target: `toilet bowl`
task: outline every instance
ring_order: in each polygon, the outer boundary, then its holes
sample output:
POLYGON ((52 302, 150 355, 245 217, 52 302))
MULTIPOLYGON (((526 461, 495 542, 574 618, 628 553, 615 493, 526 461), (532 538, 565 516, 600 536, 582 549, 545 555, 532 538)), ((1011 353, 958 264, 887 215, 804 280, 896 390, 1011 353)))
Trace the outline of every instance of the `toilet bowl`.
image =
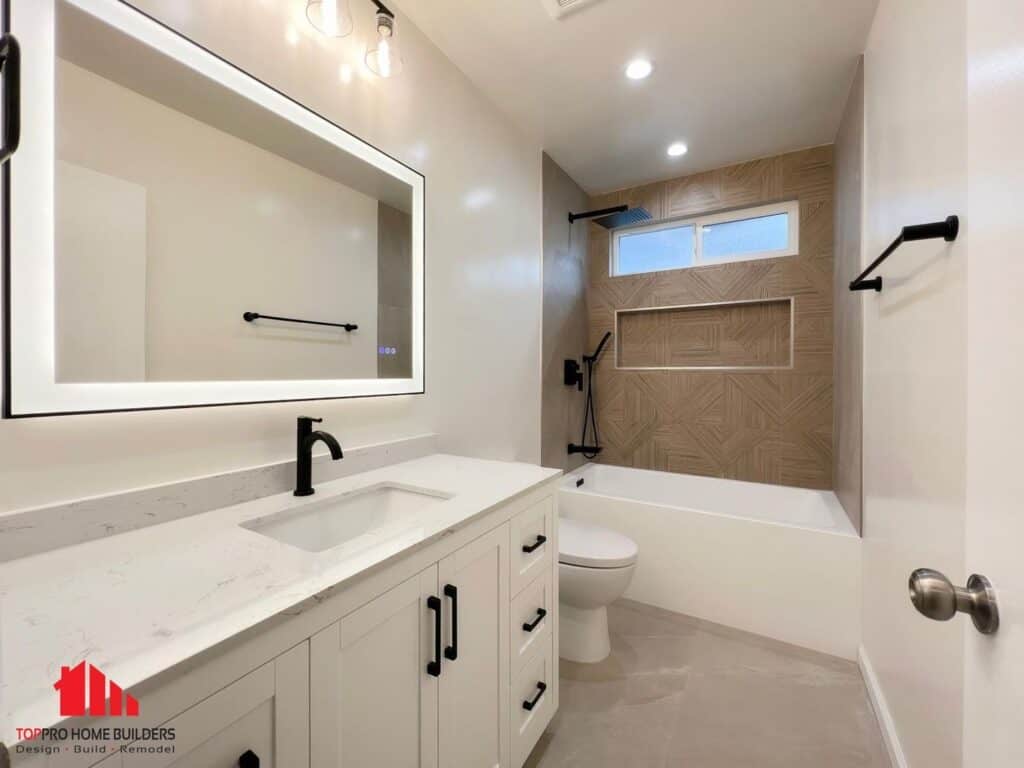
POLYGON ((622 595, 631 582, 638 554, 638 547, 630 538, 613 531, 577 520, 559 519, 559 631, 560 657, 571 661, 589 663, 601 661, 610 654, 607 606, 622 595))

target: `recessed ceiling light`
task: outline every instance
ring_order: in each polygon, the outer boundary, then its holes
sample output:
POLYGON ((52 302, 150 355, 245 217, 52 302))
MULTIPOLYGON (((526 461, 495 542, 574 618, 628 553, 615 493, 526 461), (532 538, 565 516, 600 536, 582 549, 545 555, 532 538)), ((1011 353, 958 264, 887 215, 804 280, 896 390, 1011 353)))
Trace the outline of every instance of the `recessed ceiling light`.
POLYGON ((667 150, 667 154, 671 157, 680 157, 684 155, 688 152, 688 148, 686 144, 682 142, 675 142, 670 145, 667 150))
POLYGON ((653 72, 653 64, 647 59, 638 58, 633 60, 628 63, 625 72, 626 76, 632 80, 641 80, 646 78, 653 72))

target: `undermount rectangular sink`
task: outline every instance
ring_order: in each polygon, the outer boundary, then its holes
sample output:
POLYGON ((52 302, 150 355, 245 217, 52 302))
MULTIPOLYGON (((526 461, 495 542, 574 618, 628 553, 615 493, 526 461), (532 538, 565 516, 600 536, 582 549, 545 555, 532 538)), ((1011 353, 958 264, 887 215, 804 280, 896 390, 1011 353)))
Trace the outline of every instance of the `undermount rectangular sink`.
POLYGON ((400 528, 425 509, 450 499, 453 495, 442 492, 385 482, 323 499, 242 523, 241 527, 310 552, 321 552, 366 535, 381 534, 400 528))

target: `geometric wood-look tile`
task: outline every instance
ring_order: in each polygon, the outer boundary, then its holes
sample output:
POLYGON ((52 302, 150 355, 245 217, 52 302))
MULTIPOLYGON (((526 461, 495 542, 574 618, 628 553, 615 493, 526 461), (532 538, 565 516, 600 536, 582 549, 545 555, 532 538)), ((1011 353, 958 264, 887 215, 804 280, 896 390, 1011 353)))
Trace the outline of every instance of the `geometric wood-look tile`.
MULTIPOLYGON (((628 466, 816 488, 832 487, 832 273, 833 185, 832 146, 824 146, 595 197, 593 208, 624 204, 646 207, 657 220, 787 200, 800 202, 800 253, 796 256, 609 278, 609 232, 591 225, 588 256, 588 301, 590 345, 595 345, 606 331, 615 330, 616 310, 773 299, 792 301, 792 337, 782 346, 793 355, 786 370, 616 370, 613 353, 604 355, 595 370, 595 392, 603 452, 599 461, 628 466)), ((704 318, 702 330, 665 335, 665 328, 643 326, 654 315, 620 314, 620 338, 615 339, 622 366, 640 355, 657 360, 708 360, 727 347, 733 359, 776 360, 777 348, 747 336, 738 346, 721 333, 725 319, 704 318)), ((778 322, 765 322, 766 333, 781 333, 778 322)))

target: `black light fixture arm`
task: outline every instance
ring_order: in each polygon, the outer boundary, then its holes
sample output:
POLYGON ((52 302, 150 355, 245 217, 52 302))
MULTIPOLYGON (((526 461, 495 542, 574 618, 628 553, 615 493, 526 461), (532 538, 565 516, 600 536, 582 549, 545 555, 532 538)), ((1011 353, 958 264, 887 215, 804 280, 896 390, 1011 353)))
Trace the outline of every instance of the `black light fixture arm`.
POLYGON ((379 0, 371 0, 376 7, 378 13, 385 15, 393 19, 395 17, 393 12, 388 8, 379 0))
POLYGON ((257 312, 248 311, 243 313, 243 319, 247 322, 252 322, 259 319, 273 320, 277 321, 343 328, 347 332, 351 332, 358 329, 358 325, 350 323, 337 323, 307 320, 280 316, 275 316, 257 313, 257 312))
POLYGON ((570 212, 568 215, 568 220, 571 224, 578 220, 583 219, 594 218, 602 216, 626 212, 629 208, 627 204, 613 207, 579 213, 574 213, 570 212))
POLYGON ((866 279, 876 269, 896 250, 904 243, 921 240, 942 238, 948 242, 956 241, 959 231, 959 218, 952 214, 943 221, 917 225, 910 225, 903 228, 900 234, 886 250, 877 258, 856 278, 848 285, 851 291, 873 290, 881 292, 883 283, 882 276, 866 279))

